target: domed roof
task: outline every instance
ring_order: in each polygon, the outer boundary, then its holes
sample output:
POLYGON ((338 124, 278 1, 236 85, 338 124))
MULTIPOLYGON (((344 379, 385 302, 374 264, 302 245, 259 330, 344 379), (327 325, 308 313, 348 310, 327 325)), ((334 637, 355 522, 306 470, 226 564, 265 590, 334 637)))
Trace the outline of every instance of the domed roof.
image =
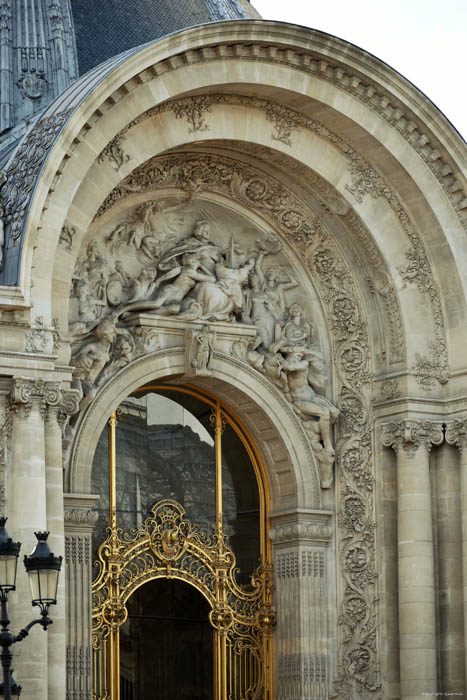
POLYGON ((121 0, 100 0, 92 5, 91 13, 89 0, 72 0, 71 6, 74 23, 79 69, 81 75, 105 60, 126 50, 140 45, 187 27, 214 21, 258 17, 257 13, 251 8, 246 0, 207 0, 132 0, 128 3, 121 0))

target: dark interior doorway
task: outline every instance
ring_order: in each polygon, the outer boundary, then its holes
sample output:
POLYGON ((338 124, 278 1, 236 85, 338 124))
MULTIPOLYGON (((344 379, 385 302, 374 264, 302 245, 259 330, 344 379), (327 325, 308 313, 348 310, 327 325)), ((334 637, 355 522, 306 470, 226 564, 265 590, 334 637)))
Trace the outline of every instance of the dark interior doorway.
POLYGON ((195 588, 183 582, 171 579, 159 579, 146 583, 135 592, 128 601, 128 619, 120 630, 120 674, 121 700, 205 700, 213 700, 213 631, 208 618, 210 607, 206 600, 195 588))

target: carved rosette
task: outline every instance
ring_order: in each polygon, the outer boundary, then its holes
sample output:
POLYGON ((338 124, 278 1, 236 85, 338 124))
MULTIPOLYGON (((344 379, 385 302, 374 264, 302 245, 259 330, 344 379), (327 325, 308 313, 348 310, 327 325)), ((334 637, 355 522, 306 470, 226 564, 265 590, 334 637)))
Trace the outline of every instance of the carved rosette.
POLYGON ((384 446, 393 448, 396 452, 403 450, 411 459, 415 455, 418 449, 422 446, 426 451, 430 452, 433 445, 439 445, 444 441, 443 423, 426 420, 403 420, 398 422, 394 422, 383 426, 382 441, 384 446))

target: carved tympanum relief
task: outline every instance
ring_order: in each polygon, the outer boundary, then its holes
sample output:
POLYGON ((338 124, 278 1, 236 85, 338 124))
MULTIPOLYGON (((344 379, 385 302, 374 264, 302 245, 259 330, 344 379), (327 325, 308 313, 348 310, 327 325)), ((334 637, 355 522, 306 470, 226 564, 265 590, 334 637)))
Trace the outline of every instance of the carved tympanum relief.
POLYGON ((161 319, 173 318, 191 325, 185 334, 187 375, 209 376, 216 339, 216 322, 250 326, 251 334, 232 341, 231 352, 269 378, 284 394, 302 420, 321 467, 322 487, 331 487, 334 452, 331 437, 331 425, 340 413, 326 396, 327 374, 322 349, 313 332, 313 311, 282 250, 283 244, 275 234, 242 227, 240 218, 230 215, 230 229, 216 220, 212 207, 209 213, 211 223, 196 212, 197 206, 174 200, 150 200, 131 209, 125 215, 102 226, 94 237, 84 245, 75 267, 70 313, 70 330, 76 374, 87 406, 99 387, 134 358, 158 348, 165 342, 163 330, 134 324, 134 314, 143 312, 161 319), (200 324, 197 331, 192 330, 193 322, 200 324))

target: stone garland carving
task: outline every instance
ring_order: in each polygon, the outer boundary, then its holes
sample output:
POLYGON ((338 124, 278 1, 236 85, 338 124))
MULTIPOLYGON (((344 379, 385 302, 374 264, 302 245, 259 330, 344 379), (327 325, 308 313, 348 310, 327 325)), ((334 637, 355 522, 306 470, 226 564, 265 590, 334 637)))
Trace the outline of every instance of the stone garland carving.
MULTIPOLYGON (((362 75, 352 75, 348 73, 348 66, 339 64, 328 57, 323 61, 309 53, 299 53, 289 49, 285 50, 272 46, 259 46, 253 42, 249 46, 241 45, 220 45, 216 48, 222 61, 243 59, 248 60, 262 60, 266 58, 268 62, 291 66, 295 69, 318 77, 334 84, 341 89, 351 94, 388 122, 405 138, 427 165, 438 180, 452 204, 463 226, 467 228, 467 218, 465 214, 467 207, 467 197, 462 184, 457 177, 444 149, 423 131, 425 127, 418 123, 416 115, 411 112, 407 113, 404 104, 390 102, 395 99, 393 95, 385 93, 383 86, 367 82, 368 78, 362 79, 362 75)), ((165 60, 154 67, 159 75, 187 64, 203 63, 208 60, 201 49, 178 55, 179 62, 175 65, 165 60)))
POLYGON ((399 389, 399 385, 396 378, 391 378, 393 379, 388 379, 382 382, 380 386, 380 390, 381 398, 388 401, 398 399, 403 395, 399 389))
POLYGON ((341 413, 339 418, 337 502, 339 506, 339 554, 342 565, 344 588, 339 620, 341 630, 339 670, 335 688, 346 697, 374 697, 380 695, 380 687, 377 642, 378 610, 377 606, 375 521, 374 506, 374 482, 372 444, 370 425, 371 378, 369 372, 369 342, 367 326, 361 315, 360 304, 350 273, 338 259, 330 235, 321 228, 311 261, 312 271, 319 280, 329 315, 329 323, 335 344, 336 367, 339 375, 340 389, 338 403, 341 413))
POLYGON ((12 417, 9 404, 8 405, 7 397, 3 397, 0 405, 2 405, 2 413, 0 416, 0 507, 2 512, 4 512, 7 504, 7 457, 9 453, 12 427, 12 417))
POLYGON ((279 182, 248 166, 242 165, 224 157, 194 155, 185 156, 177 155, 165 157, 156 157, 136 169, 115 188, 104 201, 96 213, 97 219, 117 202, 137 192, 150 192, 160 187, 173 186, 186 193, 214 190, 236 197, 248 206, 252 205, 275 218, 283 234, 294 240, 311 240, 314 230, 310 223, 308 213, 299 199, 287 191, 279 182))
POLYGON ((272 139, 279 141, 291 147, 292 145, 291 136, 292 132, 298 130, 302 122, 301 115, 294 110, 270 103, 265 107, 266 119, 272 123, 274 127, 274 132, 272 135, 272 139))
POLYGON ((29 202, 30 197, 40 171, 45 161, 49 149, 59 132, 71 113, 72 109, 55 113, 40 120, 23 141, 13 161, 7 171, 7 180, 2 192, 4 211, 4 223, 6 228, 8 247, 13 247, 18 245, 22 232, 22 228, 29 202))

